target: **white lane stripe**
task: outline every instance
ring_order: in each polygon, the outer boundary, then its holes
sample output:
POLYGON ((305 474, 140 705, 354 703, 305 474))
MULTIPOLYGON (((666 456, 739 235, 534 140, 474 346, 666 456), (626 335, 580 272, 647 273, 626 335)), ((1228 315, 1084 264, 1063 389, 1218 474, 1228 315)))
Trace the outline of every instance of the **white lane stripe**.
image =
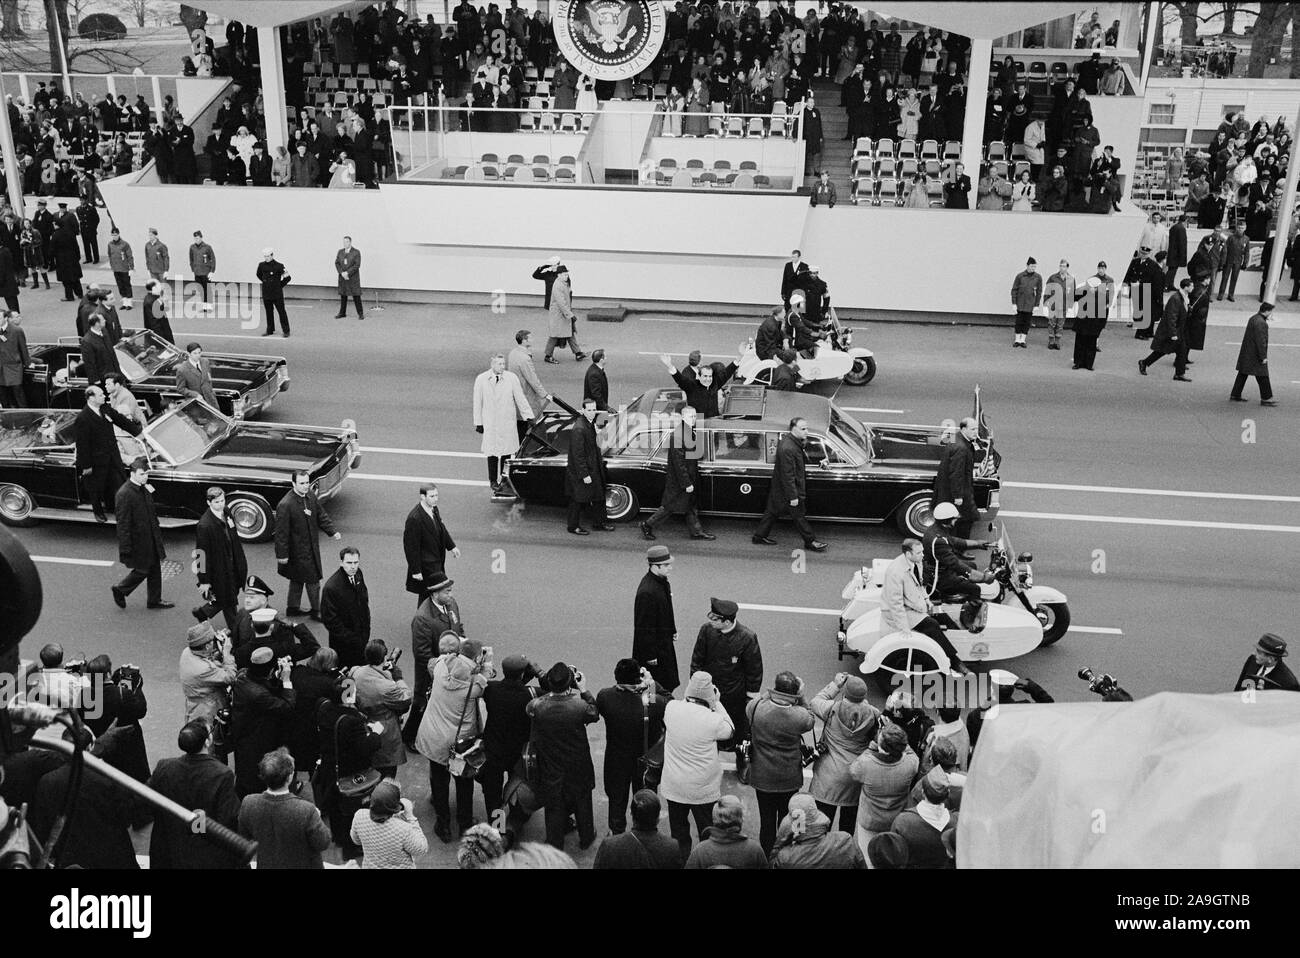
POLYGON ((398 482, 418 484, 427 482, 442 485, 484 487, 488 487, 490 483, 486 480, 476 480, 384 474, 370 474, 353 472, 349 474, 348 478, 358 480, 398 482))
MULTIPOLYGON (((1300 344, 1280 343, 1271 343, 1268 345, 1272 346, 1292 348, 1300 348, 1300 344)), ((1223 344, 1229 346, 1240 346, 1240 341, 1228 341, 1223 344)))
MULTIPOLYGON (((745 603, 737 603, 740 609, 757 611, 834 616, 838 617, 843 608, 831 609, 770 605, 745 603)), ((1071 625, 1069 631, 1081 633, 1112 635, 1122 635, 1123 631, 1117 628, 1099 627, 1088 627, 1071 625)))
POLYGON ((1300 496, 1282 496, 1258 494, 1203 492, 1198 491, 1163 490, 1128 487, 1004 481, 1001 487, 1006 488, 1039 489, 1044 490, 1082 492, 1091 492, 1153 496, 1286 503, 1300 503, 1300 496))
POLYGON ((760 320, 746 321, 733 321, 698 319, 684 319, 661 317, 639 317, 639 322, 658 322, 688 324, 726 325, 755 327, 760 324, 760 320))
POLYGON ((361 451, 374 453, 400 455, 482 459, 486 458, 483 453, 437 450, 425 450, 391 447, 376 447, 362 446, 361 451))
POLYGON ((909 411, 904 409, 892 409, 868 407, 856 407, 842 406, 843 411, 858 412, 863 412, 883 414, 901 415, 909 411))
POLYGON ((34 555, 29 557, 35 562, 54 564, 73 565, 96 567, 112 567, 115 563, 108 560, 97 560, 50 556, 34 555))
MULTIPOLYGON (((682 356, 689 356, 689 353, 661 351, 662 352, 650 351, 639 351, 635 354, 645 356, 656 356, 667 355, 671 357, 682 356)), ((736 359, 736 353, 726 354, 719 354, 701 353, 702 358, 736 359)))
POLYGON ((1245 531, 1300 533, 1300 526, 1238 523, 1205 521, 1193 521, 1129 517, 1028 512, 999 511, 999 517, 1086 522, 1109 524, 1140 525, 1186 528, 1245 531))
POLYGON ((278 333, 264 338, 262 334, 253 335, 239 334, 228 334, 211 332, 205 329, 195 329, 193 330, 175 330, 185 335, 201 336, 207 338, 239 339, 252 340, 265 338, 269 339, 284 339, 278 333))

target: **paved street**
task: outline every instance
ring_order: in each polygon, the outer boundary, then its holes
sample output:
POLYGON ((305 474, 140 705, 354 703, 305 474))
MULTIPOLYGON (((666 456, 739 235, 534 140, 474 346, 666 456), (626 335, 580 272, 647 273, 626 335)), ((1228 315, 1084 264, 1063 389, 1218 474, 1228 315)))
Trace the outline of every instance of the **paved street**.
MULTIPOLYGON (((1173 383, 1170 359, 1140 378, 1135 363, 1147 350, 1122 325, 1105 331, 1096 374, 1070 370, 1069 334, 1062 352, 1047 352, 1045 330, 1032 332, 1029 351, 1010 350, 1011 330, 858 322, 855 343, 875 349, 880 373, 868 387, 842 387, 837 401, 867 421, 934 423, 968 414, 977 382, 1003 458, 1002 510, 1016 549, 1033 551, 1035 580, 1066 592, 1076 628, 1055 646, 1008 663, 1063 701, 1090 697, 1075 673, 1084 666, 1112 673, 1137 697, 1164 690, 1208 692, 1228 690, 1261 631, 1289 634, 1300 504, 1294 468, 1300 457, 1295 408, 1300 396, 1300 329, 1274 329, 1271 357, 1278 409, 1245 403, 1227 402, 1240 330, 1212 325, 1187 383, 1173 383)), ((348 543, 359 546, 371 594, 375 635, 409 648, 410 596, 402 590, 401 523, 427 477, 440 482, 442 511, 464 555, 448 561, 469 634, 495 646, 497 657, 519 651, 544 667, 560 658, 585 670, 591 691, 612 683, 613 664, 630 651, 632 596, 645 567, 644 545, 634 525, 581 539, 565 534, 562 510, 490 503, 470 409, 472 379, 522 326, 544 334, 547 319, 540 309, 391 306, 362 322, 333 319, 333 302, 303 302, 290 305, 293 339, 263 339, 226 321, 174 321, 178 344, 197 339, 210 349, 288 356, 293 383, 264 418, 329 426, 353 418, 365 451, 362 465, 328 507, 348 543)), ((818 527, 831 549, 795 572, 791 552, 800 542, 787 525, 776 528, 780 547, 753 546, 749 521, 712 521, 717 542, 691 542, 679 522, 666 525, 659 537, 675 554, 673 581, 682 669, 711 595, 735 599, 763 645, 767 684, 780 669, 793 669, 815 691, 842 667, 835 655, 835 617, 841 589, 856 567, 876 556, 895 556, 899 537, 893 527, 818 527)), ((108 588, 121 575, 112 528, 50 523, 20 534, 41 564, 47 609, 22 648, 28 658, 46 641, 61 641, 70 655, 106 653, 144 667, 151 710, 144 723, 151 761, 172 754, 182 709, 175 668, 197 592, 188 573, 164 584, 171 612, 146 612, 141 590, 124 613, 113 606, 108 588)), ((607 371, 616 401, 671 382, 656 357, 698 348, 710 359, 731 355, 757 324, 747 316, 705 320, 648 315, 617 325, 581 324, 583 346, 609 351, 607 371)), ((31 342, 73 333, 73 309, 55 291, 23 294, 24 322, 31 342)), ((583 364, 542 365, 546 386, 572 403, 580 399, 583 364)), ((404 765, 402 780, 432 830, 422 757, 404 765)), ((285 597, 270 545, 248 547, 250 567, 285 597)), ((185 531, 165 534, 170 557, 187 562, 194 537, 185 531)), ((451 862, 455 849, 431 838, 430 863, 451 862)), ((597 724, 590 733, 598 769, 604 733, 597 724)), ((604 799, 597 788, 596 820, 604 835, 604 799)), ((333 543, 322 544, 328 567, 333 543)), ((139 323, 138 307, 123 324, 139 323)))

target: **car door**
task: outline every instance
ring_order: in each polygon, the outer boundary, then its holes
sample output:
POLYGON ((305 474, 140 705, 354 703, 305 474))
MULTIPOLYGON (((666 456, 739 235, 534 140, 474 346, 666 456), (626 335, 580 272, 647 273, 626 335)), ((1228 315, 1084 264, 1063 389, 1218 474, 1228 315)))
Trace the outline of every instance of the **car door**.
POLYGON ((710 433, 705 470, 708 476, 709 500, 707 511, 732 514, 759 515, 764 511, 771 482, 771 467, 766 447, 770 438, 777 435, 739 425, 735 428, 714 428, 710 433))
POLYGON ((805 443, 807 458, 806 476, 807 508, 809 517, 857 520, 872 518, 868 514, 871 504, 865 480, 851 462, 839 452, 834 443, 810 433, 805 443))

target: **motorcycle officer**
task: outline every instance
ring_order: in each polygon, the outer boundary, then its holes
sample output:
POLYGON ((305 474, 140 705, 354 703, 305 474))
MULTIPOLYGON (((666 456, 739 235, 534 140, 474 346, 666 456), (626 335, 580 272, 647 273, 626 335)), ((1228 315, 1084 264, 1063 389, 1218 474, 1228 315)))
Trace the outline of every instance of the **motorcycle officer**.
POLYGON ((808 303, 801 290, 796 290, 791 297, 788 319, 792 349, 806 358, 810 358, 821 336, 821 326, 819 320, 808 312, 808 303))
POLYGON ((975 564, 964 559, 960 554, 965 549, 990 549, 995 542, 988 540, 967 540, 954 535, 953 524, 961 516, 956 506, 949 502, 935 504, 933 511, 934 523, 926 532, 924 538, 924 584, 930 596, 963 595, 969 601, 981 602, 980 583, 995 581, 993 573, 980 571, 975 564))

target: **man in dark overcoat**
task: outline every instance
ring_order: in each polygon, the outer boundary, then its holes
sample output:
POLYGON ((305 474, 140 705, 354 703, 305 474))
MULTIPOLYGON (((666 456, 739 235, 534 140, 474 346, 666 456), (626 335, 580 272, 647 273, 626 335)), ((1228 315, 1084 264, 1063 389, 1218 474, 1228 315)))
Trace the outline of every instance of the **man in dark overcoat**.
POLYGON ((1138 361, 1139 373, 1146 376, 1148 367, 1163 356, 1172 353, 1175 357, 1175 380, 1191 382, 1185 375, 1188 351, 1186 331, 1187 315, 1187 299, 1195 285, 1190 278, 1184 278, 1180 284, 1180 290, 1168 297, 1160 320, 1152 339, 1152 352, 1144 359, 1138 361))
POLYGON ((336 541, 341 538, 331 518, 310 487, 310 475, 303 471, 293 473, 293 489, 281 499, 276 509, 274 541, 279 574, 289 580, 286 615, 307 615, 320 622, 319 585, 323 576, 319 542, 319 531, 323 531, 336 541), (304 613, 299 605, 305 585, 311 609, 304 613))
POLYGON ((1175 219, 1169 230, 1166 265, 1166 290, 1172 292, 1175 288, 1175 281, 1178 270, 1185 267, 1188 261, 1186 223, 1186 214, 1180 214, 1175 219))
POLYGON ((442 518, 437 505, 439 494, 436 484, 427 484, 420 487, 420 501, 406 517, 403 536, 403 547, 407 568, 404 590, 417 596, 417 608, 429 592, 428 583, 439 577, 445 577, 445 560, 448 552, 458 559, 460 552, 442 518))
POLYGON ((1236 366, 1237 374, 1230 397, 1234 401, 1245 401, 1241 394, 1248 378, 1254 375, 1259 386, 1261 405, 1272 406, 1278 405, 1272 393, 1268 363, 1268 323, 1273 307, 1271 303, 1261 303, 1258 312, 1250 317, 1246 326, 1236 366))
POLYGON ((226 499, 224 490, 211 486, 206 492, 207 508, 196 526, 195 562, 198 586, 205 602, 192 611, 196 619, 203 622, 221 612, 228 628, 234 630, 238 612, 238 598, 240 589, 248 575, 246 558, 234 521, 225 511, 226 499))
POLYGON ((114 502, 118 489, 126 480, 126 472, 114 429, 115 425, 133 435, 139 435, 142 427, 136 422, 123 416, 106 403, 103 387, 93 384, 87 388, 86 403, 74 422, 75 464, 83 496, 92 506, 96 520, 106 522, 105 506, 114 502))
POLYGON ((699 476, 698 463, 702 450, 695 431, 696 409, 686 405, 681 411, 681 425, 672 431, 668 440, 669 446, 664 490, 658 510, 640 525, 644 539, 652 540, 656 538, 654 528, 673 514, 683 514, 692 539, 713 540, 717 537, 704 531, 697 511, 699 476))
POLYGON ((567 529, 573 535, 588 535, 589 531, 580 526, 582 506, 586 505, 590 508, 594 527, 601 531, 614 531, 614 526, 607 520, 605 504, 605 469, 603 457, 593 423, 597 412, 596 401, 590 397, 583 400, 582 416, 576 418, 570 431, 565 481, 565 489, 569 498, 567 529))
POLYGON ((631 657, 647 669, 656 682, 667 692, 671 693, 680 683, 675 646, 676 629, 671 590, 668 576, 672 568, 672 557, 666 546, 651 546, 646 553, 649 568, 638 586, 634 602, 634 631, 631 657))
POLYGON ((465 626, 452 592, 453 581, 440 571, 425 580, 429 595, 420 602, 411 624, 415 682, 412 694, 412 703, 402 730, 402 739, 412 749, 427 705, 431 681, 429 663, 437 656, 441 637, 449 631, 465 637, 465 626))
POLYGON ((115 603, 121 608, 125 608, 127 596, 142 582, 147 582, 147 609, 166 609, 174 607, 174 603, 162 600, 162 576, 161 563, 166 555, 156 511, 148 481, 149 461, 140 456, 132 462, 130 476, 117 492, 115 503, 116 528, 120 560, 130 571, 111 591, 115 603))
POLYGON ((803 539, 806 549, 817 552, 825 552, 827 544, 817 539, 806 517, 806 454, 804 445, 807 435, 807 421, 800 416, 790 420, 789 432, 781 437, 777 447, 776 457, 766 509, 751 539, 756 544, 773 545, 777 542, 768 536, 778 516, 789 515, 803 539))
POLYGON ((935 491, 932 506, 942 502, 951 502, 958 508, 960 517, 953 525, 954 533, 961 538, 970 538, 970 530, 979 517, 979 511, 975 501, 974 488, 975 443, 979 429, 977 421, 970 416, 961 420, 957 434, 952 442, 944 447, 935 480, 935 491))
POLYGON ((368 589, 360 565, 360 553, 355 547, 344 547, 339 554, 340 566, 326 582, 322 590, 321 603, 322 620, 328 632, 330 646, 337 653, 340 667, 364 666, 364 649, 370 638, 371 620, 368 589))
POLYGON ((335 318, 344 318, 346 314, 347 301, 350 296, 355 306, 358 320, 364 320, 364 315, 361 300, 362 291, 360 278, 361 252, 352 245, 352 238, 345 235, 343 247, 336 252, 335 267, 338 277, 338 291, 340 299, 340 306, 335 318))

